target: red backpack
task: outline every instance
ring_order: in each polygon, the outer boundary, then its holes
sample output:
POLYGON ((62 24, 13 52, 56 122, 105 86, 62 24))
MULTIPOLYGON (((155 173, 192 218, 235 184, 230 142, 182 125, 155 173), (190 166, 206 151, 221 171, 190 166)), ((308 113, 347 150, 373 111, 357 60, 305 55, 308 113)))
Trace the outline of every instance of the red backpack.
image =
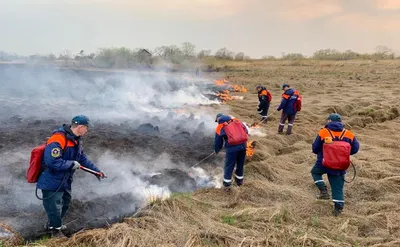
POLYGON ((332 142, 328 143, 324 142, 323 147, 323 158, 322 163, 325 167, 336 170, 347 170, 350 165, 350 159, 351 147, 350 143, 346 142, 347 141, 342 141, 344 135, 346 131, 345 128, 342 132, 339 138, 335 138, 332 133, 329 129, 327 129, 330 134, 332 138, 332 142))
POLYGON ((231 145, 237 145, 245 143, 248 139, 248 135, 245 128, 242 123, 238 120, 231 120, 231 121, 224 123, 224 128, 223 128, 227 136, 228 143, 231 145))
POLYGON ((267 89, 267 94, 268 102, 271 102, 272 100, 272 95, 270 91, 268 90, 267 89))
MULTIPOLYGON (((42 162, 45 148, 46 148, 47 143, 40 145, 36 147, 31 151, 30 162, 29 166, 26 173, 26 178, 28 183, 35 183, 37 182, 40 175, 43 172, 42 167, 42 162)), ((66 135, 64 135, 66 140, 64 148, 63 147, 63 152, 64 152, 67 145, 67 140, 66 135)))
POLYGON ((294 109, 295 107, 296 111, 301 111, 302 105, 302 97, 296 90, 297 96, 296 100, 294 104, 294 109))

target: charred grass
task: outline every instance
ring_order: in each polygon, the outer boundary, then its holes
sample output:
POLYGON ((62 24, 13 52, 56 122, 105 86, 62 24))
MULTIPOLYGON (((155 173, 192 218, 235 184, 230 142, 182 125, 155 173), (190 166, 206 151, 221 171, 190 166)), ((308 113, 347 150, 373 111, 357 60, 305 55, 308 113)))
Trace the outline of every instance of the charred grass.
POLYGON ((227 193, 220 189, 204 189, 188 194, 176 194, 165 200, 156 200, 141 210, 133 217, 127 218, 122 222, 105 228, 79 232, 66 240, 50 239, 41 244, 54 247, 67 246, 203 246, 400 246, 400 190, 398 140, 400 128, 399 110, 392 94, 392 90, 400 90, 400 75, 397 63, 375 62, 361 66, 360 62, 330 62, 300 61, 296 63, 280 61, 272 62, 257 61, 251 62, 219 64, 213 62, 210 66, 224 68, 225 74, 211 72, 209 76, 229 76, 234 83, 245 84, 248 90, 243 101, 228 102, 230 113, 249 123, 257 121, 256 107, 257 99, 254 88, 258 83, 266 86, 274 93, 270 111, 274 111, 280 100, 280 85, 285 82, 300 90, 304 98, 304 107, 295 123, 293 136, 284 136, 276 134, 279 118, 278 112, 262 127, 265 137, 252 136, 251 140, 257 140, 256 158, 245 164, 245 184, 227 193), (311 152, 311 145, 319 128, 323 127, 327 114, 333 112, 342 114, 347 128, 353 130, 361 143, 360 153, 352 157, 358 172, 355 182, 345 185, 345 210, 339 218, 332 216, 332 202, 315 200, 316 190, 309 172, 316 158, 311 152))

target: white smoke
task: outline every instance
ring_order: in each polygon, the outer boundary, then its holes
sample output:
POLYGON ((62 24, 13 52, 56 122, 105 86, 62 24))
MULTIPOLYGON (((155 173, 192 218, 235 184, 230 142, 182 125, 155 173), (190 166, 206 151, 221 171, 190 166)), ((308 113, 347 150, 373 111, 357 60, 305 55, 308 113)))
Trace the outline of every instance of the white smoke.
MULTIPOLYGON (((209 108, 203 108, 198 105, 220 104, 214 99, 209 99, 205 95, 214 93, 209 87, 215 85, 212 81, 199 78, 193 78, 189 75, 135 72, 125 73, 111 73, 87 71, 60 70, 53 68, 37 68, 33 67, 19 68, 0 68, 0 121, 7 121, 15 115, 36 120, 53 120, 57 123, 63 122, 68 123, 73 116, 84 113, 96 124, 108 123, 118 132, 119 125, 128 121, 129 125, 134 121, 145 124, 153 121, 160 124, 160 131, 166 133, 174 129, 178 125, 184 130, 196 131, 201 125, 205 135, 212 138, 215 125, 215 115, 210 113, 209 108), (159 118, 158 122, 154 118, 159 118)), ((168 198, 171 194, 171 180, 155 180, 166 176, 162 170, 177 169, 185 176, 181 189, 189 191, 193 189, 192 179, 197 187, 221 187, 221 172, 199 168, 188 169, 188 164, 172 162, 168 154, 164 153, 155 154, 151 152, 116 154, 104 149, 97 149, 88 158, 96 158, 96 165, 107 173, 108 178, 99 182, 93 175, 77 170, 72 187, 73 198, 84 202, 125 193, 132 195, 136 202, 140 205, 156 198, 168 198)), ((13 211, 43 212, 42 203, 34 195, 36 184, 28 184, 24 178, 29 162, 31 147, 24 145, 17 149, 7 149, 7 142, 1 150, 0 169, 0 221, 10 221, 13 227, 20 229, 26 226, 23 218, 8 217, 13 211)), ((122 211, 133 212, 138 205, 128 203, 122 211)))

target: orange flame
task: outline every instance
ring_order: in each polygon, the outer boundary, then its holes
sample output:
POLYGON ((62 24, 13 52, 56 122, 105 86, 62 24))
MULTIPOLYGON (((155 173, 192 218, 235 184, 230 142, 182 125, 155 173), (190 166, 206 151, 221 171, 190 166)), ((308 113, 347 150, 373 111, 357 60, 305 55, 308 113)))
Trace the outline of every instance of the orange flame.
POLYGON ((247 89, 242 85, 243 86, 235 85, 232 87, 234 88, 234 92, 247 92, 247 89))
POLYGON ((230 92, 229 90, 225 90, 223 91, 222 91, 218 93, 216 93, 216 96, 220 99, 222 103, 225 103, 230 100, 234 100, 233 99, 230 95, 229 96, 230 92))
POLYGON ((242 84, 241 86, 234 84, 236 85, 233 85, 229 84, 229 81, 225 79, 221 79, 223 80, 214 80, 215 84, 218 86, 226 86, 230 88, 235 92, 247 92, 247 90, 242 84))
POLYGON ((260 128, 260 125, 255 122, 249 126, 251 127, 249 128, 260 128))
POLYGON ((249 142, 247 143, 246 152, 246 158, 250 160, 251 160, 254 155, 255 151, 255 149, 254 151, 256 145, 255 141, 251 141, 253 142, 249 142))

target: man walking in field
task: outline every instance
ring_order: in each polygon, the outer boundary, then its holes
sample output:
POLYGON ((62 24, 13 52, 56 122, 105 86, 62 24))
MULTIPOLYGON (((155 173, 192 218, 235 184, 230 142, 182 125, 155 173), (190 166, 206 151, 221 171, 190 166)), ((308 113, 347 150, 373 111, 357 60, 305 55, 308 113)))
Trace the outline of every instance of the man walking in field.
POLYGON ((334 203, 333 215, 337 216, 341 214, 344 206, 344 192, 343 194, 344 180, 346 170, 350 165, 350 155, 356 154, 359 150, 359 143, 354 134, 350 131, 345 129, 342 120, 341 115, 335 113, 328 116, 326 125, 319 132, 312 146, 313 153, 317 154, 317 160, 311 172, 314 182, 320 192, 318 199, 330 200, 330 197, 322 175, 327 174, 331 188, 332 196, 332 200, 334 203))
POLYGON ((257 110, 261 116, 261 120, 262 122, 266 122, 267 120, 268 111, 270 106, 270 103, 272 99, 272 96, 269 90, 267 90, 264 86, 258 85, 256 88, 256 89, 258 93, 259 104, 257 110))
POLYGON ((246 150, 248 137, 248 133, 247 129, 243 123, 236 119, 219 113, 216 117, 216 121, 218 124, 216 130, 214 147, 214 151, 217 155, 223 147, 225 142, 226 153, 224 169, 224 174, 223 183, 225 191, 229 192, 232 181, 232 176, 236 163, 235 181, 238 186, 241 186, 243 182, 244 172, 244 164, 246 156, 246 150))
POLYGON ((282 134, 283 132, 286 120, 288 120, 288 126, 287 128, 286 135, 290 135, 292 134, 292 130, 296 115, 296 113, 300 110, 301 106, 301 98, 297 90, 291 89, 289 84, 283 84, 281 89, 285 92, 282 95, 282 99, 280 104, 276 111, 278 111, 282 110, 282 112, 280 121, 278 129, 278 134, 282 134))

